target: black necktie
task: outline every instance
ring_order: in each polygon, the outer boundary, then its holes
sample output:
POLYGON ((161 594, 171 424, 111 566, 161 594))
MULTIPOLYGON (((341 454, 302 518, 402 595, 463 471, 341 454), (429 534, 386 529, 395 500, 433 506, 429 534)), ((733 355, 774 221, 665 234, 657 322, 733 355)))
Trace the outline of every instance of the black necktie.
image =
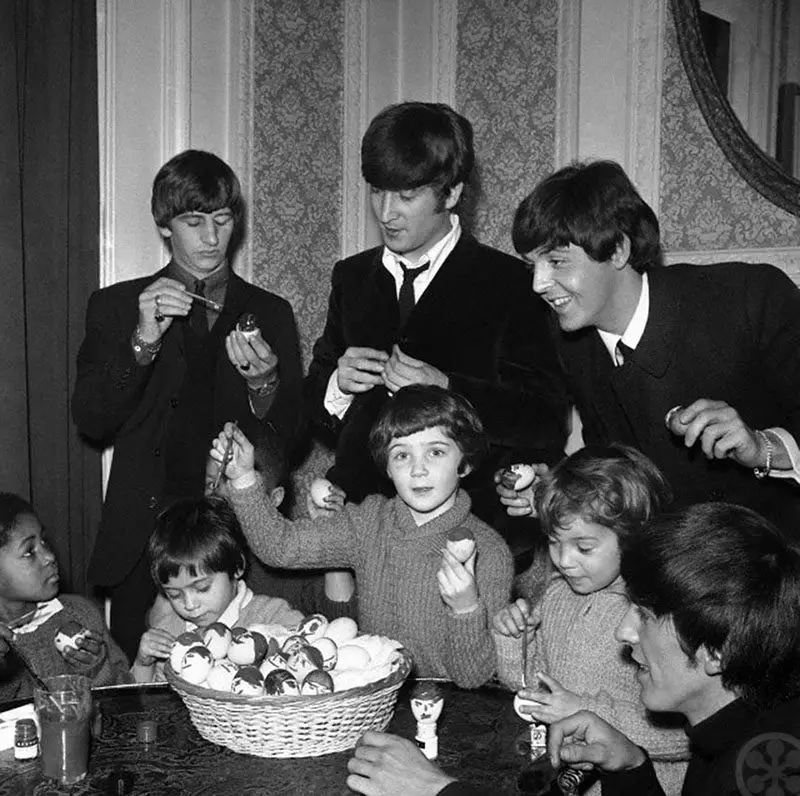
POLYGON ((408 268, 400 262, 403 273, 403 281, 399 292, 398 301, 400 320, 400 327, 405 326, 407 320, 415 305, 414 290, 413 285, 415 278, 428 269, 431 263, 427 263, 417 268, 408 268))
MULTIPOLYGON (((189 324, 194 334, 203 339, 208 333, 208 321, 206 308, 201 301, 194 299, 189 314, 189 324)), ((199 296, 204 296, 205 284, 205 280, 197 280, 194 285, 193 292, 199 296)))
POLYGON ((615 356, 615 360, 618 367, 631 360, 634 350, 620 340, 616 343, 615 356))

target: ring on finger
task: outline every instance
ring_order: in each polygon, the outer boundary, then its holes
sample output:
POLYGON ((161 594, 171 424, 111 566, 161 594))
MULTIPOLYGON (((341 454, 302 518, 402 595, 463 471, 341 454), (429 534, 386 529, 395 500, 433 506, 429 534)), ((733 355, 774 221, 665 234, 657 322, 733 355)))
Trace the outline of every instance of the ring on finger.
POLYGON ((241 364, 240 367, 241 370, 245 371, 249 370, 251 366, 250 363, 244 363, 246 364, 241 364))

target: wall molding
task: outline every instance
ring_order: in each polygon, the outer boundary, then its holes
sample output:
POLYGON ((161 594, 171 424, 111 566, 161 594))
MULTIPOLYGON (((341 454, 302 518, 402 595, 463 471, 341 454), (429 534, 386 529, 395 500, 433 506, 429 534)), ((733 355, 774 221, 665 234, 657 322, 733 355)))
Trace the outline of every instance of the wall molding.
POLYGON ((360 140, 367 123, 367 78, 366 74, 367 54, 367 24, 368 0, 346 0, 344 8, 344 57, 343 138, 342 155, 343 159, 341 257, 347 257, 365 248, 366 224, 366 206, 360 168, 360 140))
POLYGON ((434 94, 436 101, 445 103, 455 107, 456 93, 458 0, 435 0, 433 7, 432 61, 433 71, 432 83, 434 87, 434 94))
POLYGON ((689 250, 669 252, 665 254, 665 261, 668 266, 677 263, 691 263, 701 265, 729 262, 743 262, 755 264, 769 263, 779 268, 787 274, 796 284, 800 285, 800 247, 778 247, 774 248, 762 248, 719 250, 689 250))
POLYGON ((161 95, 161 162, 189 146, 191 126, 191 65, 192 61, 191 0, 168 0, 162 3, 162 72, 161 95))
POLYGON ((555 127, 555 168, 559 169, 578 158, 580 60, 581 24, 581 0, 559 0, 557 32, 556 104, 555 127))
POLYGON ((630 176, 639 191, 658 216, 659 209, 660 187, 661 123, 661 102, 663 75, 665 11, 666 0, 633 0, 631 17, 628 101, 629 109, 627 151, 626 158, 630 176))

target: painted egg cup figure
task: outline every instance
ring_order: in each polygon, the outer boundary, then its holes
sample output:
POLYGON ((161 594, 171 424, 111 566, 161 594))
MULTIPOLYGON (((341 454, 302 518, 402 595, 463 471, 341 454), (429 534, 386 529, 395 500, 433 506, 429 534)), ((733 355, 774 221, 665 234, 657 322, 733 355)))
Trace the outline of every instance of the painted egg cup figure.
POLYGON ((438 756, 438 738, 436 730, 436 723, 442 711, 443 705, 443 696, 440 689, 435 683, 427 681, 419 681, 412 689, 410 700, 412 712, 417 722, 416 742, 426 757, 430 760, 435 760, 438 756))

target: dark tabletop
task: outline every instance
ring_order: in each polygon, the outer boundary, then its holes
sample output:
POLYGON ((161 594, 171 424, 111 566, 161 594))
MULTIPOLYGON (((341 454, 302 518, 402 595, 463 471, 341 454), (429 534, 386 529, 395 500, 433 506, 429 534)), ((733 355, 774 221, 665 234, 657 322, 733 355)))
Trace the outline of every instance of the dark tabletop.
MULTIPOLYGON (((87 779, 72 788, 54 786, 42 781, 40 760, 15 762, 12 750, 0 751, 0 793, 16 796, 60 794, 135 794, 143 796, 200 796, 298 794, 305 796, 351 794, 345 783, 350 751, 313 758, 291 759, 263 758, 238 754, 204 740, 191 723, 188 712, 177 694, 167 685, 97 689, 94 697, 102 712, 102 732, 93 742, 87 779), (141 722, 147 719, 157 723, 157 742, 148 744, 138 740, 137 731, 141 722)), ((439 764, 450 774, 497 795, 518 793, 517 779, 527 760, 517 742, 526 736, 526 726, 514 713, 511 692, 490 686, 474 691, 461 690, 448 683, 440 683, 444 696, 444 710, 438 722, 439 764)), ((397 710, 388 730, 413 740, 416 726, 410 710, 407 685, 399 694, 397 710)))

